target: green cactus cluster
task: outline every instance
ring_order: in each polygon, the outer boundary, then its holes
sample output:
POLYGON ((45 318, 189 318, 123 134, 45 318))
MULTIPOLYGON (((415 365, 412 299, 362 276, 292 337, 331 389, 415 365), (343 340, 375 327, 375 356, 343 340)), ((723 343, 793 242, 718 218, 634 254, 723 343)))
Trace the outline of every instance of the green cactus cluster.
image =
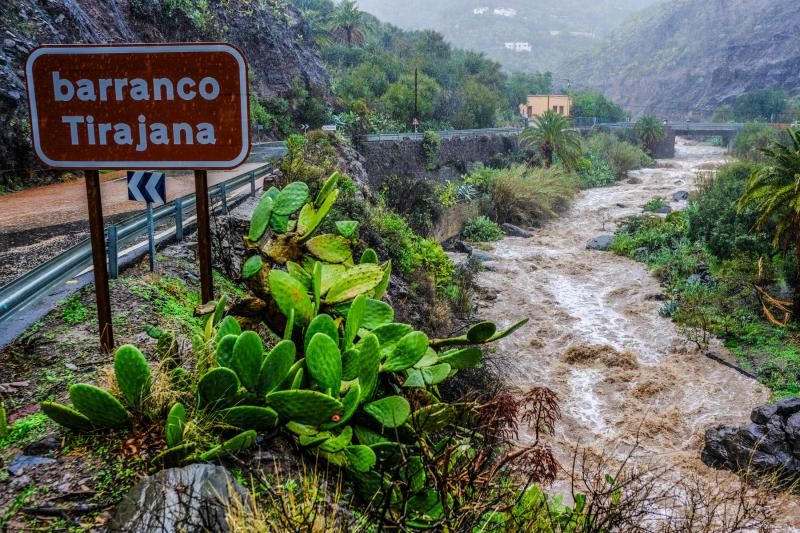
MULTIPOLYGON (((307 185, 298 183, 267 191, 258 202, 246 241, 247 255, 242 275, 253 296, 230 304, 223 298, 208 307, 205 323, 192 337, 193 364, 190 371, 178 366, 180 356, 175 336, 151 328, 150 334, 158 339, 157 353, 180 400, 163 411, 165 450, 151 460, 157 468, 215 459, 252 447, 260 432, 287 431, 302 449, 350 472, 364 498, 386 495, 393 505, 401 500, 392 494, 401 489, 407 494, 405 513, 421 525, 434 524, 442 514, 443 502, 427 480, 421 454, 436 447, 439 437, 475 416, 475 405, 443 403, 437 386, 463 369, 478 367, 484 361, 481 346, 501 339, 523 325, 524 320, 501 332, 492 322, 477 322, 462 336, 436 340, 406 324, 396 322, 393 308, 381 300, 388 287, 391 263, 380 264, 375 250, 367 249, 354 261, 357 222, 347 221, 336 223, 337 235, 315 235, 339 195, 335 173, 312 201, 307 185), (263 337, 251 328, 256 318, 269 330, 263 337)), ((45 402, 44 412, 58 423, 76 431, 131 428, 135 413, 141 413, 153 382, 146 359, 136 347, 126 345, 118 350, 113 363, 121 398, 91 385, 70 386, 71 407, 45 402)))

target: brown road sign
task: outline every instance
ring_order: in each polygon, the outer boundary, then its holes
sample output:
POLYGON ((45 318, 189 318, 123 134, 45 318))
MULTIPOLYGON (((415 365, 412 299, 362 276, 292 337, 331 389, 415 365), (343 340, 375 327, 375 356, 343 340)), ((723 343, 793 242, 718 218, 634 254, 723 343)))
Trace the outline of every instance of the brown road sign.
POLYGON ((89 208, 96 296, 102 348, 110 352, 114 345, 106 260, 105 238, 98 169, 194 169, 196 179, 198 240, 202 299, 204 303, 213 298, 207 180, 207 169, 233 168, 245 161, 250 150, 247 64, 239 50, 225 43, 184 43, 186 44, 47 46, 37 48, 28 56, 26 78, 34 151, 44 163, 53 168, 84 170, 89 208))
POLYGON ((236 167, 246 159, 249 151, 249 119, 247 67, 244 57, 235 47, 224 43, 188 44, 134 45, 44 46, 34 50, 28 58, 26 73, 34 149, 38 157, 49 167, 69 169, 180 169, 219 169, 236 167))

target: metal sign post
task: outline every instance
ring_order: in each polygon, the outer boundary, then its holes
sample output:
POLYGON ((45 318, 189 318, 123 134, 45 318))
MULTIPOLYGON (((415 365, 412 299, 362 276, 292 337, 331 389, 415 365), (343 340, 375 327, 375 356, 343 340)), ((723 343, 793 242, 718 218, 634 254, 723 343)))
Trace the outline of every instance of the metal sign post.
POLYGON ((156 268, 156 252, 155 231, 153 217, 153 203, 158 203, 162 204, 166 203, 166 191, 165 176, 163 172, 151 172, 139 171, 133 172, 129 171, 127 176, 128 180, 128 196, 129 200, 146 202, 147 208, 147 222, 150 263, 150 268, 151 272, 155 272, 156 268))
MULTIPOLYGON (((99 175, 99 169, 190 169, 195 171, 198 205, 199 259, 204 303, 213 299, 207 181, 207 169, 234 169, 247 159, 250 147, 247 62, 239 49, 225 43, 184 43, 180 44, 148 44, 43 46, 33 50, 27 60, 25 73, 34 152, 44 164, 52 168, 85 171, 101 344, 105 350, 113 350, 113 340, 99 175)), ((150 223, 151 265, 155 258, 152 223, 150 223)), ((142 196, 149 190, 145 182, 142 196)))

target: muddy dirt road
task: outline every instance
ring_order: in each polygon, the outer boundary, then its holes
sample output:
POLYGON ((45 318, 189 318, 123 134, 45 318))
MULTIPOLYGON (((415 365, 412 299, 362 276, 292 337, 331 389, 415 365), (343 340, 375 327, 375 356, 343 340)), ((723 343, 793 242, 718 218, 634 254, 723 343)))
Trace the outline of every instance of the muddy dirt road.
MULTIPOLYGON (((677 190, 693 190, 696 172, 718 165, 726 159, 721 149, 679 140, 676 159, 659 162, 659 167, 630 173, 642 183, 623 182, 615 186, 581 192, 570 211, 539 230, 529 239, 507 238, 497 243, 489 271, 479 274, 478 286, 497 297, 482 303, 478 314, 508 323, 525 316, 532 318, 527 326, 501 343, 496 357, 502 361, 508 380, 523 390, 535 385, 547 385, 559 395, 563 416, 558 425, 555 447, 562 464, 568 464, 575 445, 622 456, 639 437, 641 459, 676 468, 711 473, 698 459, 705 429, 716 424, 740 425, 748 421, 750 410, 768 400, 768 391, 753 380, 711 360, 685 342, 670 319, 659 317, 661 287, 644 265, 608 252, 586 250, 586 243, 600 234, 613 234, 615 219, 642 212, 642 206, 655 195, 670 199, 677 190)), ((725 349, 717 344, 711 348, 725 357, 725 349)), ((685 203, 671 202, 673 209, 685 207, 685 203)))

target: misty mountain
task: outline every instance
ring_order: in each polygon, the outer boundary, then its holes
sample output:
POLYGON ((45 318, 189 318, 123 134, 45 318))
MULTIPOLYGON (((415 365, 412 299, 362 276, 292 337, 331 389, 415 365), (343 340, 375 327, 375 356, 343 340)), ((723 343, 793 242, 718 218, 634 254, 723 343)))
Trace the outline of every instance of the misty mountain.
POLYGON ((566 57, 589 48, 625 20, 631 13, 653 4, 659 0, 561 0, 557 2, 546 0, 444 0, 432 2, 427 0, 359 0, 359 7, 383 20, 407 29, 433 29, 443 34, 447 40, 457 47, 479 51, 500 62, 509 70, 534 72, 556 69, 566 57))
POLYGON ((793 0, 672 0, 638 13, 610 35, 594 49, 565 64, 558 72, 573 79, 577 88, 590 87, 597 88, 635 113, 649 112, 675 118, 691 116, 708 117, 718 105, 729 103, 743 93, 760 89, 783 89, 790 95, 800 94, 800 40, 797 35, 800 24, 800 2, 793 0))

